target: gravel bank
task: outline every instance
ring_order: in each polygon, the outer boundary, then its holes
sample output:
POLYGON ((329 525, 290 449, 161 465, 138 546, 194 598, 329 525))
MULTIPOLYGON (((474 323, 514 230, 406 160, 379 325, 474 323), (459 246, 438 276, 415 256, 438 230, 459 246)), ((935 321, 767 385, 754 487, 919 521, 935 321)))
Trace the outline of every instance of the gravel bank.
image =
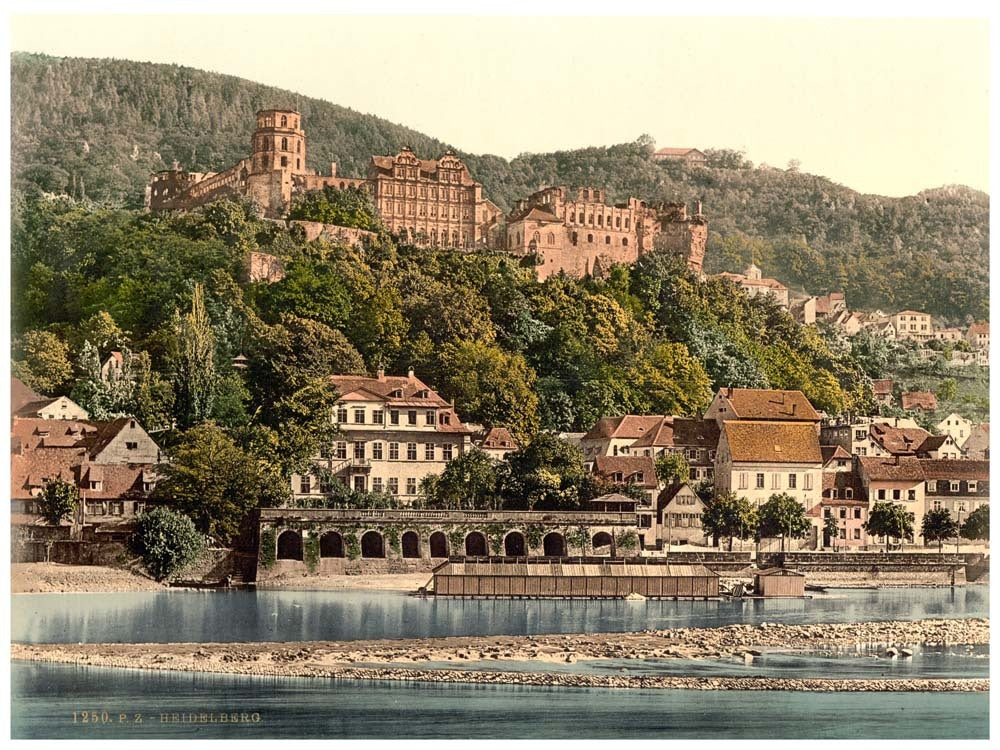
POLYGON ((459 668, 463 660, 507 660, 545 662, 571 662, 582 659, 704 658, 751 654, 758 649, 790 650, 819 647, 881 644, 901 648, 914 645, 980 644, 989 642, 989 620, 983 619, 841 624, 736 626, 647 631, 637 633, 445 638, 341 642, 273 643, 83 644, 12 644, 12 659, 55 662, 94 666, 286 676, 599 687, 721 689, 748 690, 886 690, 891 691, 988 690, 988 680, 840 680, 761 678, 714 678, 556 674, 541 672, 484 672, 459 668), (456 661, 456 670, 420 669, 419 662, 456 661), (414 662, 414 668, 378 664, 414 662))
POLYGON ((101 593, 164 590, 165 586, 150 579, 127 570, 102 566, 67 565, 55 563, 20 563, 11 565, 12 593, 81 593, 90 592, 101 593))

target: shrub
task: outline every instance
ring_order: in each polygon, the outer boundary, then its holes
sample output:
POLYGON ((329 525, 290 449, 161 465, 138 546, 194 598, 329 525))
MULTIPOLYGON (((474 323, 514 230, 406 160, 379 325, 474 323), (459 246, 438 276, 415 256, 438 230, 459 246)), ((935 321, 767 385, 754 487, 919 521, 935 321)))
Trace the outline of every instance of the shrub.
POLYGON ((191 519, 164 507, 159 507, 140 515, 136 518, 136 528, 132 538, 132 547, 141 558, 146 569, 156 580, 161 581, 175 574, 196 560, 205 547, 205 539, 196 529, 191 519))
POLYGON ((260 542, 260 564, 266 571, 273 567, 276 561, 276 533, 274 529, 268 528, 261 531, 260 542))
POLYGON ((79 499, 79 492, 76 485, 60 480, 47 482, 39 499, 41 514, 49 524, 57 525, 65 518, 72 517, 76 510, 79 499))
POLYGON ((320 557, 320 545, 319 536, 313 533, 306 533, 304 541, 304 561, 307 568, 310 573, 315 573, 318 568, 320 557))

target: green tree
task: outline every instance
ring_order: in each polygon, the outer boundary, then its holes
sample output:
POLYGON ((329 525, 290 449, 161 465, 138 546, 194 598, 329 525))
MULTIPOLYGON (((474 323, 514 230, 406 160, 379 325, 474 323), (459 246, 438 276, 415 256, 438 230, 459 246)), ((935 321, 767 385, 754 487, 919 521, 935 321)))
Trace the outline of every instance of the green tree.
POLYGON ((161 506, 141 514, 135 520, 135 528, 131 540, 132 550, 141 557, 145 568, 156 580, 161 581, 174 575, 199 558, 205 546, 205 539, 196 529, 194 524, 189 517, 161 506))
POLYGON ((580 449, 550 433, 539 433, 528 445, 509 455, 507 460, 510 467, 501 490, 506 508, 536 510, 578 510, 582 502, 592 498, 595 485, 585 473, 580 449))
POLYGON ((655 466, 656 474, 659 481, 665 484, 682 483, 688 480, 690 473, 690 467, 689 463, 681 451, 673 453, 668 453, 656 459, 655 466))
POLYGON ((325 186, 322 190, 308 191, 300 195, 294 202, 289 213, 289 219, 311 221, 366 230, 377 230, 380 226, 377 213, 369 193, 362 188, 351 187, 341 190, 331 186, 325 186))
POLYGON ((771 495, 767 501, 761 505, 758 512, 759 530, 761 537, 769 537, 782 536, 782 551, 785 551, 785 538, 792 538, 797 539, 804 538, 809 532, 811 525, 805 514, 805 509, 802 504, 786 493, 771 495))
POLYGON ((873 536, 885 536, 886 552, 889 551, 890 538, 905 539, 912 537, 914 530, 913 526, 915 515, 911 512, 906 511, 903 506, 888 502, 876 502, 869 513, 869 517, 864 526, 867 533, 873 536))
POLYGON ((936 392, 937 399, 942 402, 952 401, 956 400, 958 395, 957 384, 954 378, 946 378, 941 380, 936 392))
POLYGON ((216 381, 214 361, 215 339, 205 306, 205 293, 203 284, 195 284, 191 311, 182 316, 175 315, 177 346, 174 379, 174 388, 176 395, 176 410, 180 426, 189 427, 210 418, 215 395, 216 381))
POLYGON ((454 400, 457 409, 464 418, 492 426, 506 426, 520 443, 527 443, 538 430, 538 398, 534 390, 535 375, 521 355, 506 353, 498 346, 477 341, 467 341, 457 344, 446 344, 441 351, 441 393, 447 398, 454 400))
POLYGON ((961 526, 961 537, 972 540, 989 540, 990 536, 989 517, 989 505, 982 505, 970 513, 961 526))
POLYGON ((253 455, 240 447, 220 428, 212 422, 203 422, 184 433, 172 452, 172 461, 161 466, 163 478, 156 486, 153 496, 190 517, 199 531, 227 543, 235 539, 242 521, 247 513, 257 507, 280 507, 289 499, 290 493, 286 480, 253 455))
POLYGON ((27 332, 21 337, 17 347, 23 356, 12 363, 12 374, 22 380, 25 384, 44 395, 60 395, 72 376, 73 369, 69 359, 69 348, 56 334, 47 331, 33 330, 27 332))
POLYGON ((712 535, 714 543, 718 544, 719 538, 728 538, 731 552, 734 537, 743 540, 753 539, 759 525, 757 511, 747 498, 737 497, 733 492, 725 492, 716 495, 706 506, 702 516, 702 522, 705 532, 712 535))
POLYGON ((923 517, 921 531, 926 543, 937 541, 939 545, 939 552, 943 551, 943 544, 946 539, 957 537, 959 533, 959 525, 946 508, 936 508, 927 511, 923 517))
POLYGON ((469 451, 449 461, 441 475, 424 487, 429 507, 437 507, 451 509, 497 509, 499 501, 497 472, 493 461, 488 454, 477 448, 473 448, 469 451))
POLYGON ((58 525, 65 519, 72 519, 79 501, 79 491, 76 485, 62 480, 58 479, 47 482, 38 498, 38 503, 42 517, 51 525, 58 525))

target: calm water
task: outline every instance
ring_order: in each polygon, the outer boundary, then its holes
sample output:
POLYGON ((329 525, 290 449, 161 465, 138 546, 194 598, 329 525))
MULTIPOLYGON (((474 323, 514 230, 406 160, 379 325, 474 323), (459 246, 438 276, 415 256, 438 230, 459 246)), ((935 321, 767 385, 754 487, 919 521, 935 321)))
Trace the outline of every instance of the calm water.
POLYGON ((12 640, 23 642, 215 642, 343 640, 471 635, 508 635, 587 632, 622 632, 652 628, 713 626, 763 622, 798 623, 989 617, 989 588, 980 586, 963 588, 842 590, 814 598, 743 601, 497 600, 423 599, 396 593, 359 591, 324 591, 140 592, 113 594, 34 594, 13 596, 12 640))
POLYGON ((728 692, 561 689, 513 686, 402 684, 162 673, 17 663, 12 665, 12 737, 17 738, 488 738, 779 738, 988 738, 988 694, 728 692), (259 724, 161 724, 160 714, 212 712, 259 713, 259 724), (73 724, 73 711, 108 711, 109 724, 73 724), (130 718, 141 713, 143 723, 116 723, 120 711, 130 718))

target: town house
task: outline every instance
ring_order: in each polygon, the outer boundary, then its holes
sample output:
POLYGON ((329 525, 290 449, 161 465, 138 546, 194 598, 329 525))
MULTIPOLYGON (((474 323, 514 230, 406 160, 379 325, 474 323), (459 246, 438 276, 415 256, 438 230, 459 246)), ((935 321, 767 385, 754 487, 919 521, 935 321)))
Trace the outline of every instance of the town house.
POLYGON ((662 422, 663 417, 656 415, 626 415, 615 417, 602 417, 595 424, 580 440, 580 446, 586 462, 591 462, 598 456, 611 456, 626 455, 630 447, 651 429, 662 422))
POLYGON ((719 424, 714 420, 664 416, 641 437, 625 450, 630 455, 640 455, 656 459, 669 454, 678 453, 684 456, 689 465, 688 480, 694 482, 710 480, 714 477, 714 466, 719 434, 719 424))
POLYGON ((902 506, 908 511, 914 514, 914 538, 920 537, 922 522, 925 510, 925 497, 924 474, 921 460, 911 456, 897 456, 883 457, 861 457, 856 459, 860 478, 869 500, 869 510, 878 502, 891 502, 902 506))
POLYGON ((891 319, 896 333, 895 339, 900 340, 910 339, 921 341, 933 339, 935 335, 931 316, 929 314, 911 310, 907 310, 894 314, 891 319))
POLYGON ((341 394, 331 417, 341 433, 330 448, 315 458, 312 473, 292 475, 292 489, 297 503, 317 501, 332 493, 331 480, 339 481, 357 491, 383 493, 395 497, 401 504, 410 504, 419 496, 421 480, 429 475, 441 473, 449 461, 469 451, 471 446, 471 432, 460 420, 453 406, 415 376, 411 368, 407 376, 387 376, 380 370, 376 377, 352 376, 332 376, 331 380, 341 394))
POLYGON ((976 509, 989 503, 989 461, 985 460, 921 460, 924 477, 925 487, 926 511, 943 508, 949 511, 953 519, 960 522, 976 509))

